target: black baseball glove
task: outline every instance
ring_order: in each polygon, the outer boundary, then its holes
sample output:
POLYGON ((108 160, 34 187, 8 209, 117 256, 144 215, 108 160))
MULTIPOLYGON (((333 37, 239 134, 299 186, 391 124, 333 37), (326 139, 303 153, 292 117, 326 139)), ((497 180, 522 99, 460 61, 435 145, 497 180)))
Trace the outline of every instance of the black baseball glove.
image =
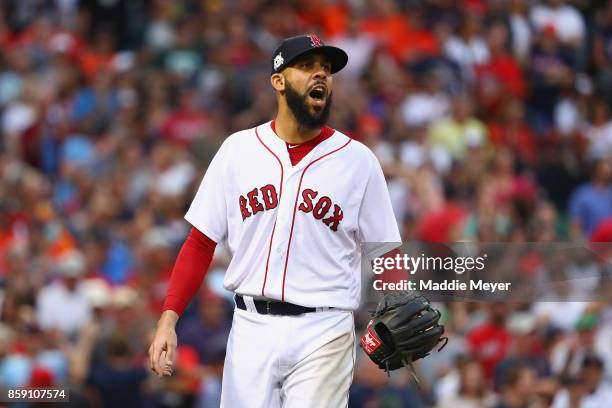
POLYGON ((444 343, 438 351, 444 347, 448 339, 443 337, 444 326, 439 324, 440 312, 432 308, 428 299, 418 292, 410 291, 401 291, 385 295, 379 303, 367 328, 361 339, 361 346, 374 363, 386 371, 394 370, 409 365, 413 362, 428 355, 440 342, 444 343))

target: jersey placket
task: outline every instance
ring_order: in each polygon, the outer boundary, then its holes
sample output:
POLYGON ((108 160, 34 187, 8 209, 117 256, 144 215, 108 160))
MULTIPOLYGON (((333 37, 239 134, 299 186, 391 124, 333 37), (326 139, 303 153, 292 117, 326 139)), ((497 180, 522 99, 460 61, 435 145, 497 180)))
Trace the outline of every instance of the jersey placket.
POLYGON ((267 136, 265 142, 270 143, 270 147, 282 163, 284 175, 283 179, 282 192, 277 209, 274 231, 274 236, 271 242, 270 255, 265 280, 265 285, 262 285, 262 296, 283 300, 283 281, 286 263, 291 262, 287 254, 290 241, 297 232, 297 220, 294 220, 294 213, 297 209, 296 204, 299 192, 297 191, 302 172, 314 158, 319 147, 316 147, 294 166, 291 163, 284 142, 270 130, 271 134, 266 132, 267 136), (291 231, 293 223, 293 234, 291 231))

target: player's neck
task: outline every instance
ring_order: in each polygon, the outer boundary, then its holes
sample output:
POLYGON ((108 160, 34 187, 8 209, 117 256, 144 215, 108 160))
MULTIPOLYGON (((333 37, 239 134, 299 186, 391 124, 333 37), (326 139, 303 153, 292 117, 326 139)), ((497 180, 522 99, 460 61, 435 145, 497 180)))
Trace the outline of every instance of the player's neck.
POLYGON ((316 129, 305 128, 299 124, 293 115, 288 111, 279 110, 279 111, 275 120, 275 127, 276 133, 281 139, 290 144, 297 144, 306 142, 315 138, 321 133, 322 127, 314 128, 316 129))

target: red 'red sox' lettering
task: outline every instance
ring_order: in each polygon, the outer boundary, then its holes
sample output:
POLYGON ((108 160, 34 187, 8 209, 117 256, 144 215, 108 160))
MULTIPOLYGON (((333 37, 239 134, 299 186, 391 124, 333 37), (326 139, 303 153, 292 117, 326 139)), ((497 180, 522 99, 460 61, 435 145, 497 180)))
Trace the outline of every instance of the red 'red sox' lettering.
POLYGON ((337 231, 338 225, 339 227, 340 222, 343 218, 343 212, 340 206, 334 204, 334 211, 333 215, 327 218, 323 219, 323 222, 327 225, 334 231, 337 231))
MULTIPOLYGON (((305 213, 311 213, 316 220, 320 220, 334 232, 337 230, 343 218, 343 212, 340 206, 332 202, 331 198, 324 196, 315 201, 319 193, 311 189, 304 189, 302 192, 302 201, 297 209, 305 213)), ((253 189, 246 194, 239 197, 239 205, 243 221, 255 214, 268 210, 275 209, 278 205, 278 196, 274 185, 269 184, 262 187, 253 189)))
POLYGON ((259 188, 255 188, 247 193, 245 198, 244 194, 239 197, 239 205, 243 221, 251 216, 263 211, 270 210, 276 208, 278 204, 278 196, 274 185, 269 184, 259 188))
POLYGON ((332 201, 329 197, 325 196, 320 197, 314 205, 313 200, 318 196, 318 192, 311 189, 303 189, 302 196, 303 202, 299 205, 298 209, 303 212, 306 213, 312 212, 313 217, 318 220, 324 219, 321 221, 333 231, 337 231, 339 225, 343 217, 343 212, 340 206, 332 203, 332 201), (324 218, 328 213, 333 204, 334 211, 329 217, 324 218))
POLYGON ((261 187, 262 196, 266 209, 269 210, 277 207, 278 203, 278 197, 274 185, 268 184, 268 185, 261 187))
POLYGON ((255 188, 247 194, 247 197, 249 201, 249 204, 252 209, 252 213, 253 215, 258 213, 259 212, 264 211, 264 207, 258 199, 259 193, 259 189, 255 188))
POLYGON ((251 216, 251 213, 247 207, 247 200, 244 196, 240 196, 239 200, 239 204, 242 216, 243 221, 247 218, 251 216))
POLYGON ((300 210, 307 213, 308 212, 312 211, 314 207, 313 206, 312 199, 317 198, 315 197, 319 194, 317 192, 310 189, 304 189, 302 193, 302 196, 304 201, 300 204, 299 209, 300 210))

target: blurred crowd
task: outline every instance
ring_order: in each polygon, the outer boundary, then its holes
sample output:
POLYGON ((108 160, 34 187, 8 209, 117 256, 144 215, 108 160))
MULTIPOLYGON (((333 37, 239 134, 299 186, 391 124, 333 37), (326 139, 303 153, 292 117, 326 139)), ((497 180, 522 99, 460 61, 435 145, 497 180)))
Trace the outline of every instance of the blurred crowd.
MULTIPOLYGON (((148 370, 147 350, 158 318, 175 256, 190 227, 182 218, 216 149, 228 134, 273 119, 276 99, 269 84, 270 56, 280 39, 309 31, 348 51, 350 64, 334 78, 331 125, 372 148, 382 163, 404 240, 506 242, 513 243, 570 241, 578 245, 612 241, 612 0, 367 0, 305 1, 87 0, 5 0, 0 3, 0 387, 68 386, 73 404, 99 406, 218 407, 222 368, 233 303, 220 284, 230 255, 220 246, 203 287, 178 324, 179 345, 176 373, 169 379, 154 378, 148 370)), ((566 293, 556 302, 477 303, 447 302, 439 304, 451 340, 446 349, 417 365, 418 386, 407 369, 388 377, 358 352, 350 407, 506 407, 603 408, 612 406, 612 305, 608 299, 573 299, 566 293)), ((583 271, 608 272, 605 258, 567 267, 568 279, 579 280, 583 271)), ((355 314, 359 332, 368 318, 366 307, 355 314)))

